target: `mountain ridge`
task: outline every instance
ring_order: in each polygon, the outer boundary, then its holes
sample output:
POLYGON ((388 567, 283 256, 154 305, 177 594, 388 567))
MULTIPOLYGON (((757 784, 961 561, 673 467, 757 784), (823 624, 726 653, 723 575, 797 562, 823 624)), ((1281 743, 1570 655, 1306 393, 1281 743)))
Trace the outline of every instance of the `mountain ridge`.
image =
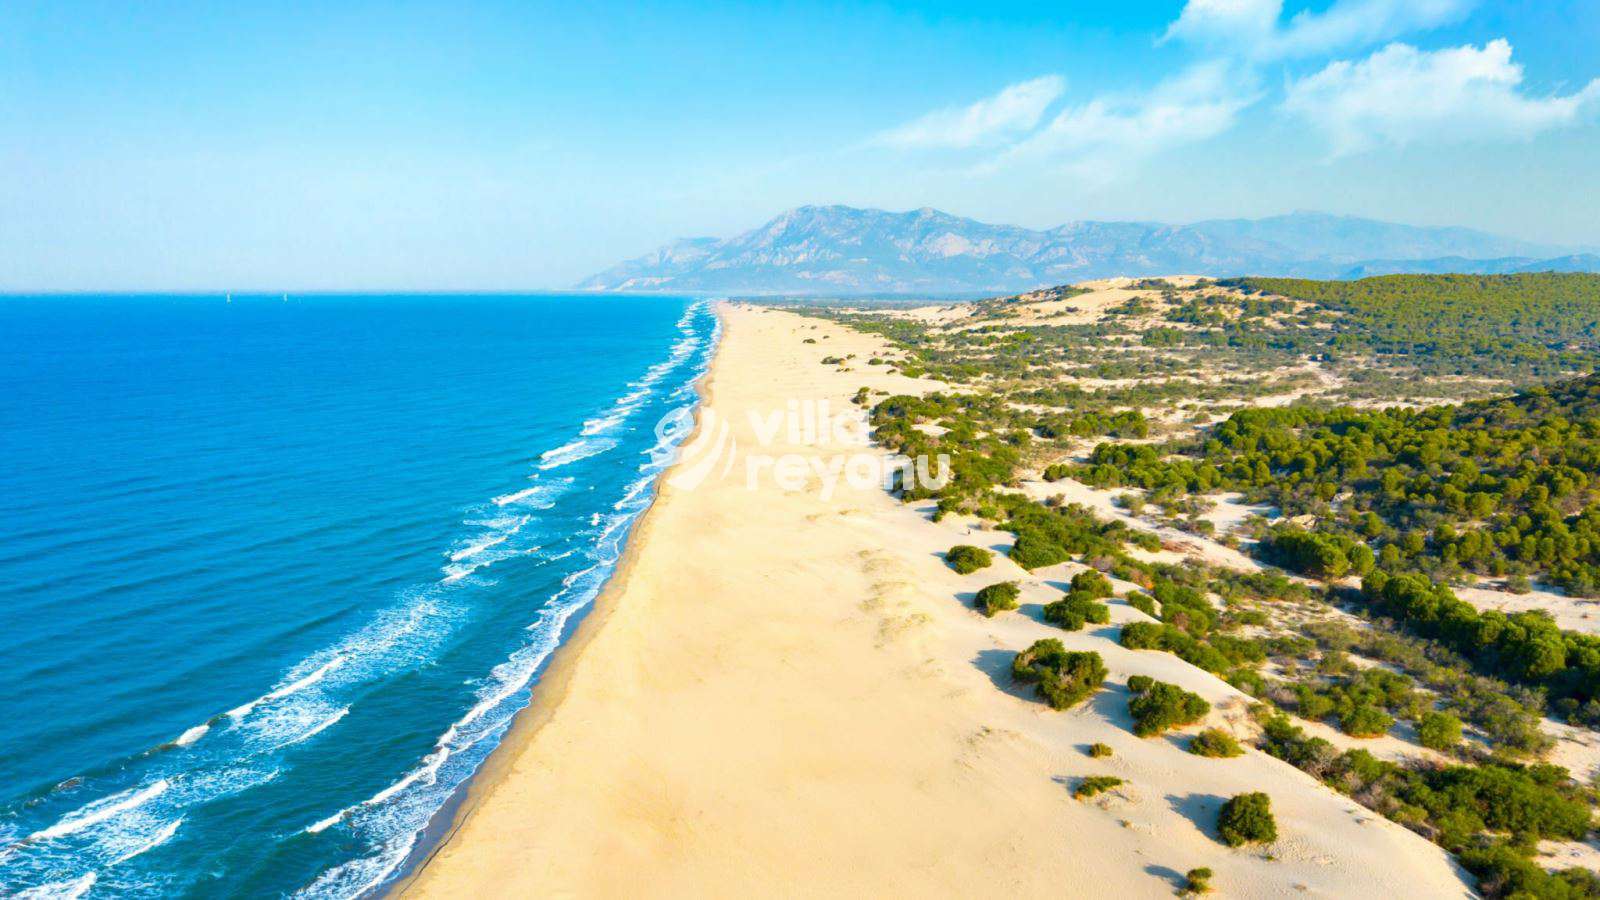
POLYGON ((836 205, 809 205, 787 210, 762 225, 728 238, 700 237, 680 239, 587 278, 576 287, 588 291, 733 292, 751 294, 873 294, 1017 291, 1091 278, 1199 273, 1218 276, 1261 275, 1338 278, 1365 271, 1438 271, 1451 260, 1474 264, 1474 273, 1531 270, 1547 257, 1564 269, 1600 265, 1600 258, 1568 248, 1535 243, 1460 227, 1415 226, 1306 210, 1255 219, 1213 219, 1181 225, 1147 221, 1078 220, 1045 229, 982 222, 927 207, 901 212, 836 205))

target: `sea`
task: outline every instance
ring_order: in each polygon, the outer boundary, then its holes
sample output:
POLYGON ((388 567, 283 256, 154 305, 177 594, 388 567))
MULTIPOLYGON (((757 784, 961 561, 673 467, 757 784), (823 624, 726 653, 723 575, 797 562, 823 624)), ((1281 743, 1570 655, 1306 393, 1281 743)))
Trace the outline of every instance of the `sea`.
POLYGON ((417 858, 436 814, 445 811, 527 702, 551 653, 572 631, 616 567, 631 526, 653 501, 655 480, 687 433, 719 330, 708 300, 691 298, 547 295, 221 295, 0 297, 0 888, 0 895, 24 897, 354 897, 378 892, 417 858))

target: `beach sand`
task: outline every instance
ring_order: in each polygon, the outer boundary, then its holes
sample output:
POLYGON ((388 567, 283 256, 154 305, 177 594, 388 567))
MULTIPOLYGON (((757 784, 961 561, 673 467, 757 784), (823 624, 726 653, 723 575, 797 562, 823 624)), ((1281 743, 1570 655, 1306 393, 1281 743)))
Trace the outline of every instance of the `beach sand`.
POLYGON ((936 387, 865 364, 882 346, 872 337, 780 311, 724 305, 725 338, 711 373, 699 435, 634 536, 616 579, 534 691, 534 701, 475 780, 450 833, 425 865, 395 890, 407 897, 649 896, 1064 896, 1171 897, 1190 867, 1210 866, 1220 896, 1467 896, 1461 874, 1439 848, 1257 750, 1235 759, 1205 759, 1182 750, 1194 728, 1148 740, 1130 734, 1124 681, 1137 673, 1183 684, 1214 703, 1206 724, 1245 730, 1244 695, 1166 653, 1126 651, 1115 643, 1117 625, 1143 615, 1113 600, 1113 624, 1068 634, 1039 622, 1039 605, 1056 597, 1075 564, 1027 573, 1003 558, 973 575, 957 576, 939 558, 952 544, 978 541, 1002 549, 1010 536, 929 519, 926 508, 898 504, 880 488, 838 483, 829 497, 817 475, 785 486, 768 470, 751 490, 746 475, 751 454, 882 454, 851 443, 766 435, 746 415, 784 413, 789 401, 828 401, 833 413, 862 418, 849 399, 860 386, 916 394, 936 387), (1012 653, 1051 635, 1104 656, 1110 673, 1105 689, 1077 709, 1055 713, 1010 682, 1012 653), (1231 850, 1214 839, 1215 812, 1230 795, 1257 789, 1271 795, 1281 837, 1265 847, 1231 850), (972 591, 1011 578, 1023 584, 1023 608, 989 620, 970 609, 972 591), (1116 775, 1127 783, 1090 801, 1073 800, 1072 789, 1088 775, 1116 775), (1114 747, 1114 757, 1091 760, 1083 750, 1096 740, 1114 747), (843 367, 820 360, 855 354, 843 367))

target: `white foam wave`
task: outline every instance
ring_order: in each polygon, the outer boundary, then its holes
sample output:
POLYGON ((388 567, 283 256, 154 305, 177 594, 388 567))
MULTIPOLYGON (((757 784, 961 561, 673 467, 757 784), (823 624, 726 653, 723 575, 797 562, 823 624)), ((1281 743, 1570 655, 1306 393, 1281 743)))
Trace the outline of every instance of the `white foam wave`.
POLYGON ((554 501, 561 491, 572 484, 572 478, 542 481, 534 486, 493 498, 492 503, 498 507, 513 505, 538 509, 547 509, 554 505, 554 501))
POLYGON ((346 663, 347 657, 341 654, 334 656, 309 673, 296 679, 226 713, 228 717, 238 720, 248 715, 260 705, 292 695, 320 682, 327 674, 346 663))
POLYGON ((516 532, 512 530, 490 536, 450 554, 449 559, 453 562, 458 562, 476 555, 501 544, 510 538, 516 532))
POLYGON ((165 843, 173 837, 181 826, 184 821, 181 817, 159 828, 151 837, 113 859, 110 865, 116 865, 149 851, 165 843))
POLYGON ((74 900, 85 895, 97 882, 99 876, 94 872, 89 872, 73 880, 48 884, 20 891, 14 895, 18 900, 74 900))
POLYGON ((619 442, 614 439, 579 438, 542 454, 539 469, 550 470, 592 457, 616 447, 619 442))
POLYGON ((531 547, 506 549, 472 557, 470 562, 453 564, 443 567, 444 577, 441 581, 447 584, 455 583, 478 571, 489 567, 508 558, 533 555, 541 550, 540 545, 531 547))
POLYGON ((164 793, 171 785, 165 778, 141 788, 133 788, 87 805, 65 816, 54 825, 33 833, 26 840, 31 841, 55 839, 76 833, 136 809, 164 793))
POLYGON ((208 733, 211 727, 209 723, 203 723, 203 724, 192 727, 185 731, 173 742, 175 746, 184 747, 192 745, 207 733, 208 733))

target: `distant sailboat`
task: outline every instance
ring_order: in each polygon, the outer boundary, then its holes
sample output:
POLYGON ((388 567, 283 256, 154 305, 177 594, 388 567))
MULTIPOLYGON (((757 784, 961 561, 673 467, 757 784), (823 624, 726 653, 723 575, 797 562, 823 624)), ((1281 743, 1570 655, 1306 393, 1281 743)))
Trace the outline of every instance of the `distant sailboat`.
POLYGON ((282 302, 287 303, 288 301, 287 295, 285 292, 282 296, 282 302))
POLYGON ((231 304, 231 292, 226 295, 226 301, 227 303, 231 304))

